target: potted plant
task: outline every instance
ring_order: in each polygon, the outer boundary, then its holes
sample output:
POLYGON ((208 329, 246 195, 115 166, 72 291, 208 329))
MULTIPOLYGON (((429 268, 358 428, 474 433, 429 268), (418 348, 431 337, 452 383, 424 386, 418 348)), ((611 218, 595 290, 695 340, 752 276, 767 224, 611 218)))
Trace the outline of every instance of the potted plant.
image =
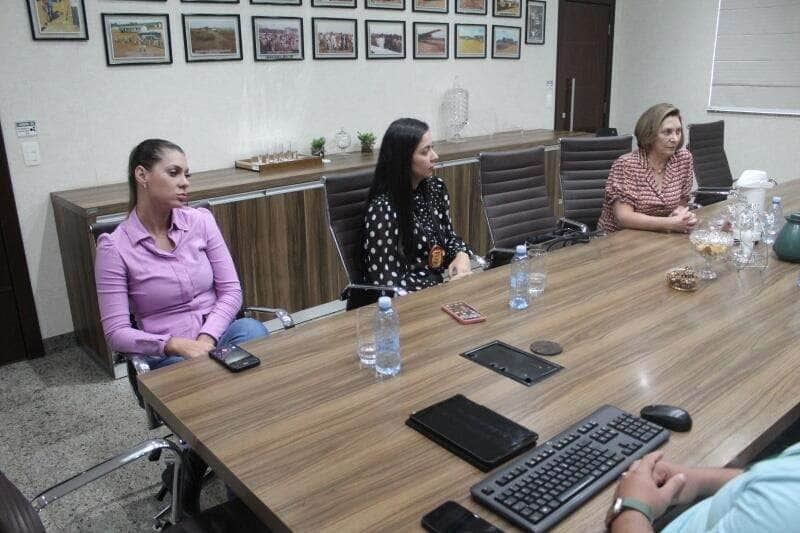
POLYGON ((357 137, 361 143, 361 153, 372 153, 376 137, 373 133, 369 132, 357 132, 357 137))
POLYGON ((321 137, 312 139, 311 144, 311 153, 312 155, 324 157, 325 153, 325 149, 324 151, 326 141, 325 137, 321 137))

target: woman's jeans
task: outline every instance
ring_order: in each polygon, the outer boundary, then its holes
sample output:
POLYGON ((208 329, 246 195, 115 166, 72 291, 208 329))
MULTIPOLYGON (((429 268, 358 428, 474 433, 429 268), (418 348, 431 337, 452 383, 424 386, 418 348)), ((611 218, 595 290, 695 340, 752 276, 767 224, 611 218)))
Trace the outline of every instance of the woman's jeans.
MULTIPOLYGON (((234 321, 223 334, 218 341, 217 346, 221 347, 233 344, 239 344, 268 335, 268 331, 260 321, 250 318, 242 318, 234 321)), ((183 361, 183 357, 175 355, 144 355, 143 353, 142 357, 152 370, 163 367, 183 361)))

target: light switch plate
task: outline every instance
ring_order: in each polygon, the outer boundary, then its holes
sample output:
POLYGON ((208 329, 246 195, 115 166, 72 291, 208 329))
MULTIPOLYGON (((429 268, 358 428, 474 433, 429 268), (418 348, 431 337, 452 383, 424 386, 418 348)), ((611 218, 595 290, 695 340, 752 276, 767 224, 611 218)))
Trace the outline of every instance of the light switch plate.
POLYGON ((39 143, 35 141, 30 141, 21 143, 24 161, 27 166, 35 166, 40 164, 41 160, 39 147, 39 143))

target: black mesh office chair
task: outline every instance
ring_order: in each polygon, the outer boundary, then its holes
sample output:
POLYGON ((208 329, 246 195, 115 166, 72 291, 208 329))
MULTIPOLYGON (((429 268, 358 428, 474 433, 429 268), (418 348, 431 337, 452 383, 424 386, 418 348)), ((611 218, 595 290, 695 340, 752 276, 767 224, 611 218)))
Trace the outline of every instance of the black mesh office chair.
POLYGON ((620 156, 630 152, 632 148, 632 136, 627 135, 614 137, 569 137, 560 139, 560 170, 559 177, 565 217, 584 223, 592 230, 596 229, 603 206, 606 182, 613 162, 620 156))
POLYGON ((544 147, 510 151, 479 153, 481 197, 489 229, 492 249, 488 255, 490 264, 494 266, 505 262, 513 252, 515 246, 566 227, 570 227, 584 234, 588 231, 586 225, 565 218, 557 219, 554 215, 545 181, 544 147))
MULTIPOLYGON (((114 457, 44 491, 29 502, 19 489, 0 471, 0 533, 44 533, 45 529, 39 514, 46 506, 84 486, 97 480, 120 468, 150 455, 154 452, 164 450, 171 451, 175 455, 176 472, 180 472, 182 453, 175 444, 165 439, 153 439, 143 442, 125 452, 114 457)), ((269 531, 247 507, 239 500, 224 503, 190 517, 183 516, 180 506, 178 475, 174 475, 172 504, 163 513, 170 512, 168 519, 161 516, 156 517, 156 529, 179 533, 219 533, 231 531, 265 532, 269 531)))
POLYGON ((400 287, 364 284, 361 269, 361 232, 364 222, 364 213, 367 203, 369 190, 374 176, 374 169, 370 168, 351 172, 322 177, 327 210, 328 224, 341 261, 345 269, 348 280, 348 284, 342 292, 342 299, 346 299, 348 310, 372 303, 381 295, 398 296, 406 295, 406 291, 400 287))
POLYGON ((689 140, 688 149, 693 154, 695 176, 698 184, 698 188, 694 195, 694 202, 703 205, 708 205, 725 200, 732 186, 732 175, 724 148, 724 120, 708 123, 692 124, 688 125, 689 140))

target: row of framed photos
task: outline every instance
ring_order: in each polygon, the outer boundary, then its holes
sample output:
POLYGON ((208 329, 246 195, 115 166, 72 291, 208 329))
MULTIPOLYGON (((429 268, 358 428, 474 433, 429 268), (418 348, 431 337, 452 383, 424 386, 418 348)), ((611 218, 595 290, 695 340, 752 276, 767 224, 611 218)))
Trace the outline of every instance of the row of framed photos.
MULTIPOLYGON (((491 0, 493 4, 493 17, 513 17, 518 18, 522 17, 521 0, 491 0)), ((488 0, 453 0, 455 13, 464 14, 486 15, 488 13, 487 6, 488 0)), ((445 13, 449 12, 448 0, 412 0, 412 10, 418 12, 445 13)), ((406 0, 363 0, 365 9, 379 9, 406 10, 406 0)), ((310 0, 311 7, 352 8, 357 8, 357 0, 310 0)), ((302 0, 250 0, 250 4, 279 5, 302 5, 302 0)), ((213 3, 238 4, 241 0, 180 0, 184 3, 213 3)), ((167 1, 165 0, 149 0, 153 1, 167 1)))
MULTIPOLYGON (((34 40, 88 40, 84 0, 27 0, 32 34, 34 40)), ((544 0, 526 0, 526 44, 544 44, 546 4, 544 0)), ((521 0, 492 0, 494 17, 522 17, 521 0)), ((487 0, 453 0, 456 13, 472 15, 487 15, 487 0)), ((436 13, 448 13, 448 0, 412 0, 412 11, 436 13)), ((380 9, 405 10, 407 0, 363 0, 366 9, 380 9)), ((312 7, 325 7, 356 8, 356 0, 310 0, 312 7)), ((250 4, 302 5, 302 0, 250 0, 250 4)), ((180 0, 185 3, 217 3, 238 4, 240 0, 180 0)), ((165 0, 146 0, 150 1, 167 1, 165 0)))
MULTIPOLYGON (((171 33, 168 14, 103 13, 102 18, 107 62, 109 66, 172 63, 171 33)), ((240 60, 243 56, 239 15, 182 14, 186 62, 240 60)), ((303 19, 298 17, 270 17, 252 16, 252 23, 255 61, 273 61, 304 60, 304 46, 303 19)), ((313 59, 358 59, 357 19, 312 17, 313 59)), ((406 21, 380 20, 364 20, 366 59, 402 59, 406 57, 406 21)), ((449 59, 450 23, 413 22, 413 50, 415 59, 449 59)), ((456 59, 487 58, 487 24, 456 24, 453 33, 453 54, 456 59)), ((521 27, 492 25, 492 57, 499 59, 520 59, 521 27)))

